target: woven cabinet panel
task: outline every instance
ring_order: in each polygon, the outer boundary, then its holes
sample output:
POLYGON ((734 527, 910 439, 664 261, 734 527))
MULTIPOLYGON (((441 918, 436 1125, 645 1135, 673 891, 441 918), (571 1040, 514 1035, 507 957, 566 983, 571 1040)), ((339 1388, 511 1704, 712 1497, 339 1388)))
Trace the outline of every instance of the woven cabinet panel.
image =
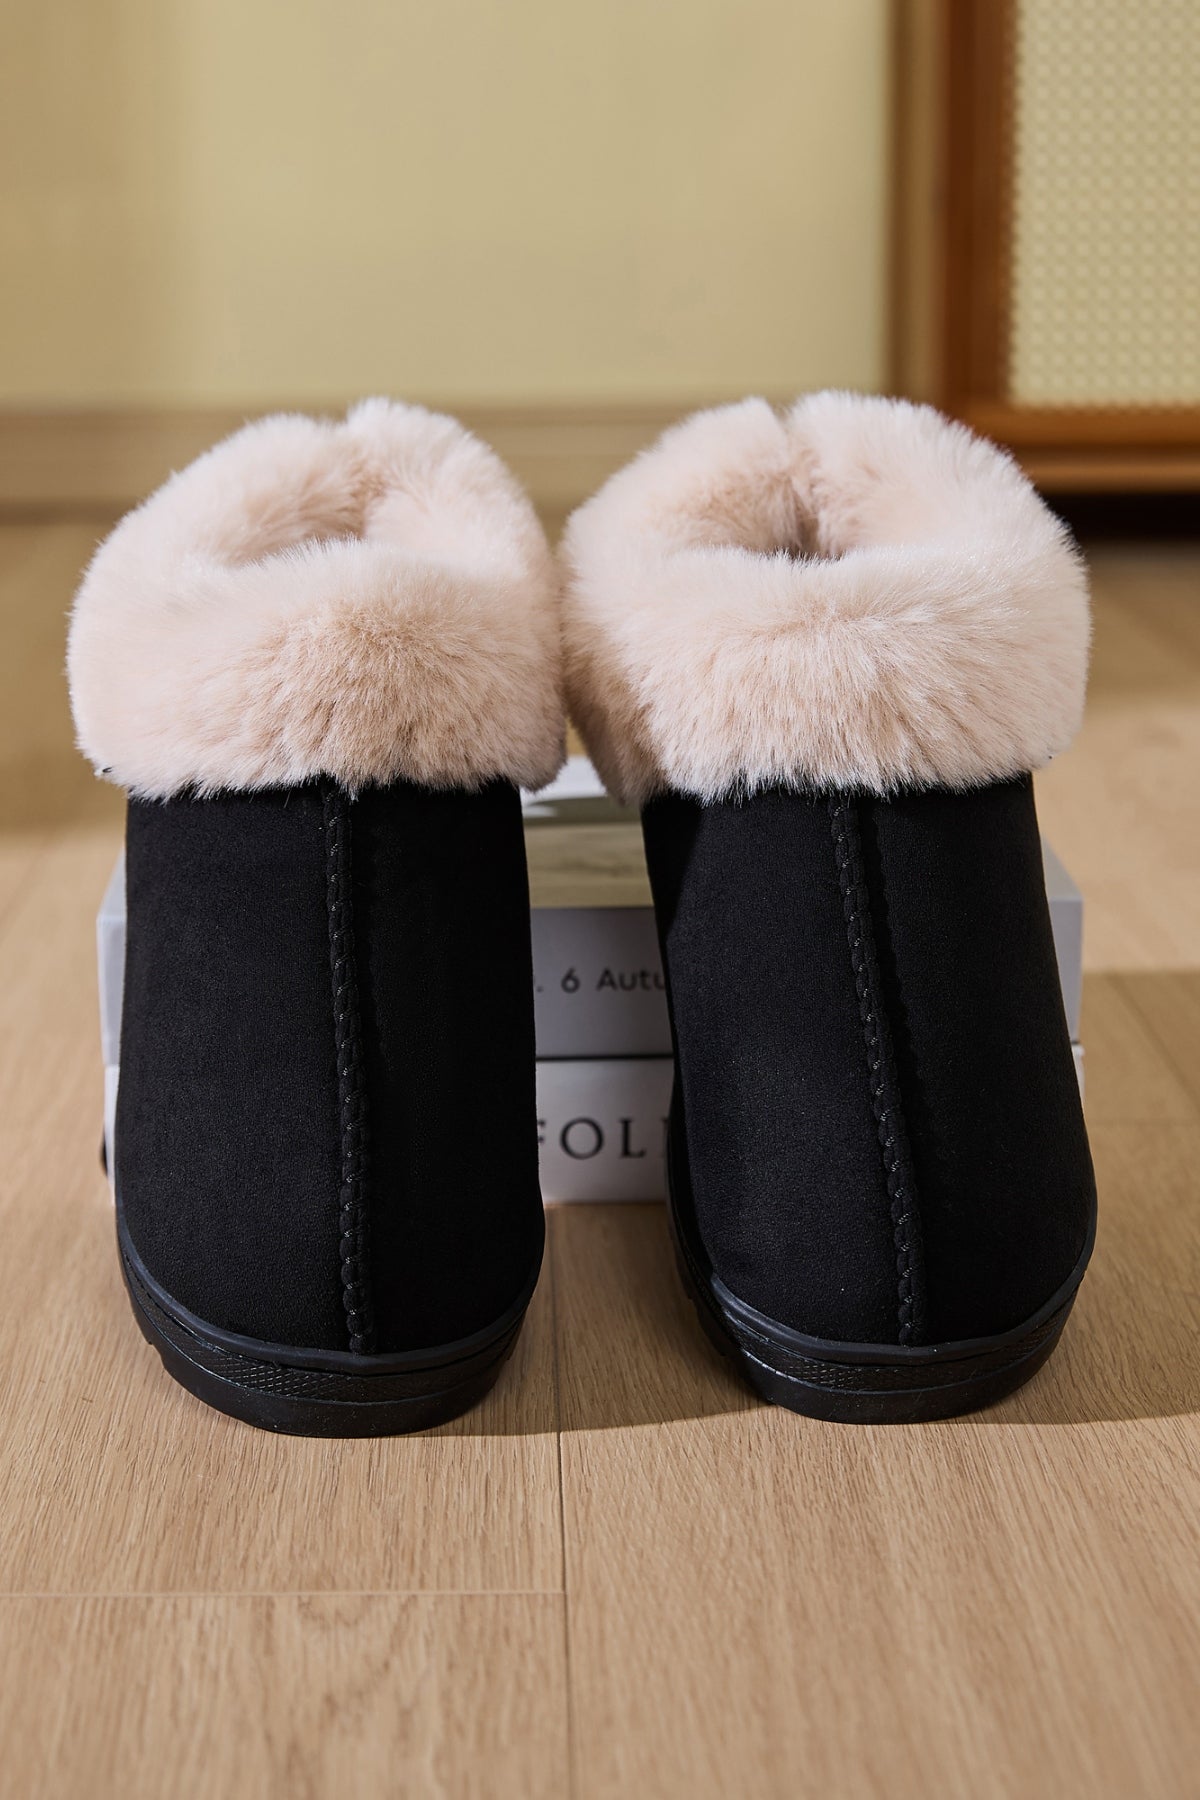
POLYGON ((1027 406, 1194 406, 1200 403, 1200 0, 1017 0, 1014 57, 1012 265, 1008 388, 1010 400, 1027 406))

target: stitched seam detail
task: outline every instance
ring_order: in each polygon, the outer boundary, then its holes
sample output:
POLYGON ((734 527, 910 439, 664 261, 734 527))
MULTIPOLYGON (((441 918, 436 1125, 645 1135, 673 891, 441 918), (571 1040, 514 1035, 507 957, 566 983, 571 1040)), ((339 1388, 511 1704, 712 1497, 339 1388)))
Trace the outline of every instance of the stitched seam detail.
POLYGON ((337 1074, 340 1147, 339 1251, 343 1301, 351 1352, 369 1353, 374 1347, 374 1327, 368 1279, 367 1162, 367 1113, 365 1068, 355 955, 351 849, 351 799, 335 782, 324 790, 324 825, 326 841, 326 892, 337 1074))
POLYGON ((854 982, 867 1057, 868 1082, 885 1177, 896 1254, 899 1344, 920 1343, 924 1325, 925 1299, 917 1196, 888 1026, 883 1006, 877 957, 854 803, 844 796, 831 798, 828 804, 854 982))

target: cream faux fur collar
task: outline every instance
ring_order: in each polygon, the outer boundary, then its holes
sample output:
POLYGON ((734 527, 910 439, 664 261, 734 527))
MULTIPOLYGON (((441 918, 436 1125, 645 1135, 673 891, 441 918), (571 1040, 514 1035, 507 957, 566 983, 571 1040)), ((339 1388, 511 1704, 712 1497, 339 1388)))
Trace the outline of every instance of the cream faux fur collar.
POLYGON ((801 400, 783 418, 757 398, 694 416, 670 430, 571 517, 562 547, 567 580, 564 617, 570 709, 611 791, 635 804, 668 787, 709 799, 778 783, 889 792, 906 785, 970 786, 1033 769, 1066 745, 1080 722, 1090 635, 1085 573, 1067 535, 1008 456, 927 407, 830 391, 801 400))
POLYGON ((123 521, 96 553, 75 600, 67 658, 80 748, 102 772, 142 797, 287 785, 325 774, 351 787, 403 777, 434 786, 475 785, 497 776, 534 788, 551 778, 561 763, 563 729, 556 585, 548 546, 529 501, 494 454, 451 419, 417 408, 374 399, 355 407, 343 424, 284 415, 251 424, 190 465, 123 521))

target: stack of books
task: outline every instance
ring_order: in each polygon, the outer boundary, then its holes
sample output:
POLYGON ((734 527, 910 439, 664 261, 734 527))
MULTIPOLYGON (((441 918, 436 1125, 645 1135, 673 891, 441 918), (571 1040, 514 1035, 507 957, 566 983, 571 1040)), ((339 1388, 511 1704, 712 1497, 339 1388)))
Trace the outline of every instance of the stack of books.
MULTIPOLYGON (((665 1127, 672 1082, 671 1043, 663 976, 637 817, 608 801, 588 760, 573 757, 559 780, 526 803, 526 836, 531 886, 542 1186, 546 1200, 657 1199, 665 1194, 665 1127)), ((1082 973, 1082 897, 1054 852, 1043 844, 1047 889, 1066 1013, 1082 1084, 1082 1052, 1078 1042, 1082 973)))
MULTIPOLYGON (((573 757, 555 784, 524 802, 530 880, 537 1050, 538 1124, 543 1195, 547 1201, 659 1199, 665 1195, 665 1131, 673 1074, 665 989, 637 816, 608 800, 587 758, 573 757)), ((102 1044, 105 1062, 105 1142, 111 1171, 124 955, 124 870, 119 861, 101 906, 98 928, 102 1044)), ((1044 845, 1046 881, 1066 1014, 1082 1083, 1079 1017, 1082 977, 1082 897, 1053 851, 1044 845)))

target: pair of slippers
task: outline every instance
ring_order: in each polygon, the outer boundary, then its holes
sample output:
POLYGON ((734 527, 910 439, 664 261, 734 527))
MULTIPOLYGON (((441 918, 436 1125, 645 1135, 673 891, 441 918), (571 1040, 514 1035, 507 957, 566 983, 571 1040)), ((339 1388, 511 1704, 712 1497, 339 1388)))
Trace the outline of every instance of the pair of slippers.
POLYGON ((1068 537, 1009 459, 927 407, 823 393, 780 415, 758 399, 697 415, 671 430, 573 515, 556 564, 527 497, 492 452, 447 417, 376 400, 339 423, 281 416, 249 426, 173 478, 99 547, 74 604, 68 661, 79 743, 99 771, 127 789, 127 957, 114 1158, 119 1252, 136 1319, 174 1378, 214 1407, 268 1429, 335 1436, 411 1431, 456 1415, 486 1393, 514 1344, 542 1262, 528 897, 519 789, 542 786, 559 768, 568 709, 612 793, 640 808, 670 1003, 676 1074, 669 1132, 670 1214, 681 1273, 705 1327, 766 1399, 828 1420, 918 1420, 984 1406, 1029 1378, 1056 1344, 1092 1248, 1095 1190, 1050 933, 1030 772, 1069 743, 1082 709, 1090 633, 1085 577, 1068 537))

